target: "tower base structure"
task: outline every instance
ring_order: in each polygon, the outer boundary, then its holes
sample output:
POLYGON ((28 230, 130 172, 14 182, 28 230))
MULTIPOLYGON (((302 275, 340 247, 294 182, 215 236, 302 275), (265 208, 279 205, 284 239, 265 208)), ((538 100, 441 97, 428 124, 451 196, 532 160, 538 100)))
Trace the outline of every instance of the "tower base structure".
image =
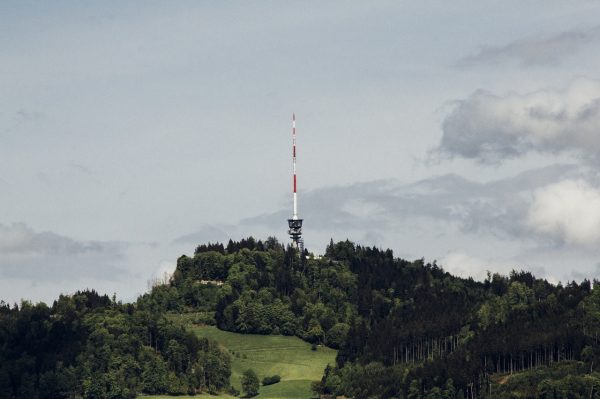
POLYGON ((288 219, 288 224, 289 228, 288 232, 297 249, 298 248, 302 253, 303 249, 303 241, 301 236, 302 234, 302 225, 303 219, 288 219))

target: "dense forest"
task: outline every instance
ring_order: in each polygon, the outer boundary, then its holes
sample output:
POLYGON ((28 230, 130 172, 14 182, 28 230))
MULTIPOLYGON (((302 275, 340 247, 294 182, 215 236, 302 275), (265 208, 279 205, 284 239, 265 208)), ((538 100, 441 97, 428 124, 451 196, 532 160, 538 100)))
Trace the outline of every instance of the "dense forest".
POLYGON ((452 276, 435 263, 394 258, 392 251, 359 246, 348 241, 328 244, 324 257, 315 257, 306 251, 301 254, 271 238, 264 242, 249 238, 242 241, 198 246, 193 257, 181 256, 170 284, 155 288, 145 299, 161 309, 180 312, 202 310, 202 321, 215 324, 221 329, 245 333, 296 335, 307 341, 339 349, 336 366, 326 369, 322 381, 313 384, 316 393, 363 398, 373 397, 390 398, 511 397, 515 395, 525 397, 561 397, 561 392, 572 392, 564 386, 577 385, 585 397, 600 396, 600 377, 592 369, 597 358, 600 327, 600 288, 593 289, 589 281, 554 285, 525 271, 514 271, 508 276, 490 273, 484 282, 452 276), (509 389, 515 384, 499 383, 496 376, 533 373, 539 378, 509 389), (557 377, 565 369, 582 371, 577 378, 570 373, 557 377))
POLYGON ((169 283, 157 285, 131 305, 88 291, 61 297, 51 306, 24 302, 19 306, 0 305, 0 397, 15 398, 133 398, 138 392, 180 394, 229 390, 230 357, 214 343, 197 337, 169 321, 169 313, 193 313, 196 323, 216 325, 220 329, 243 333, 294 335, 314 344, 338 349, 337 362, 324 370, 323 379, 312 384, 316 394, 360 398, 577 398, 600 398, 600 375, 594 368, 599 359, 600 315, 600 287, 588 281, 554 285, 525 271, 514 271, 507 276, 490 273, 484 282, 452 276, 435 263, 397 259, 391 250, 359 246, 349 241, 329 243, 323 256, 303 253, 272 238, 262 241, 250 238, 235 242, 198 245, 193 256, 181 256, 169 283))
POLYGON ((193 394, 206 391, 215 393, 229 388, 230 362, 229 354, 221 350, 216 343, 201 339, 168 321, 162 313, 150 308, 141 300, 134 304, 123 304, 93 291, 83 291, 70 296, 62 296, 50 307, 43 303, 34 305, 25 301, 12 307, 0 302, 0 398, 95 398, 134 398, 140 393, 193 394))

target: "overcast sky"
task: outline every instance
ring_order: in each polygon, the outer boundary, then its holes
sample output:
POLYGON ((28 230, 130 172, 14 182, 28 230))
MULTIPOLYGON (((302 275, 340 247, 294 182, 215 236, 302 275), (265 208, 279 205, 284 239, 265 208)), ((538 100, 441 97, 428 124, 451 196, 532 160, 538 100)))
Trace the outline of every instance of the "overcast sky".
POLYGON ((179 254, 191 254, 199 242, 274 235, 287 242, 285 221, 291 214, 291 113, 296 112, 298 139, 299 213, 305 219, 304 238, 309 250, 321 254, 330 238, 392 248, 400 258, 435 260, 451 272, 480 279, 488 270, 506 273, 514 268, 527 269, 554 282, 600 277, 600 7, 597 1, 503 1, 327 2, 118 1, 88 2, 3 1, 0 7, 0 299, 11 303, 25 298, 50 302, 60 294, 90 287, 129 301, 146 290, 148 280, 172 270, 179 254))

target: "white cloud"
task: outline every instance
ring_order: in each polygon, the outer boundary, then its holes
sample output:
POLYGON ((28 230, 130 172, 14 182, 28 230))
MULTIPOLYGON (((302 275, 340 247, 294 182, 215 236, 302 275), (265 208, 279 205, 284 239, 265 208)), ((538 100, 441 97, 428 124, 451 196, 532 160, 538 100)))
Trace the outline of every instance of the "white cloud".
POLYGON ((204 225, 199 230, 192 233, 181 236, 172 241, 176 244, 196 244, 212 242, 227 242, 231 237, 231 231, 234 230, 234 226, 221 225, 217 226, 213 225, 204 225))
POLYGON ((460 249, 450 250, 438 263, 449 273, 466 278, 471 277, 479 281, 486 280, 488 272, 509 275, 513 270, 520 271, 528 271, 539 278, 544 278, 554 283, 561 281, 570 281, 574 278, 580 281, 589 277, 588 267, 584 267, 584 272, 576 276, 572 275, 571 271, 564 268, 564 262, 568 262, 572 254, 565 255, 565 251, 550 252, 550 257, 539 256, 539 251, 533 256, 525 251, 508 256, 504 254, 499 256, 490 254, 472 253, 470 249, 460 249))
POLYGON ((534 196, 534 200, 529 211, 527 222, 528 226, 536 232, 545 234, 559 241, 577 245, 592 246, 600 243, 600 189, 593 187, 583 180, 565 180, 537 190, 534 196))
POLYGON ((164 261, 159 262, 158 268, 154 274, 154 278, 165 283, 169 281, 174 272, 176 268, 176 262, 163 260, 164 261))
POLYGON ((600 152, 600 81, 578 78, 563 89, 547 89, 524 94, 512 93, 500 96, 480 89, 464 100, 458 101, 456 106, 443 122, 443 136, 438 150, 443 154, 475 159, 484 162, 495 163, 505 159, 518 157, 532 151, 554 154, 564 152, 573 152, 586 158, 598 160, 600 152))
POLYGON ((508 274, 512 270, 515 268, 514 263, 510 262, 488 260, 472 255, 460 250, 456 250, 454 251, 450 251, 440 262, 441 266, 448 272, 454 275, 466 278, 471 277, 479 281, 483 281, 487 276, 487 271, 494 273, 508 274))

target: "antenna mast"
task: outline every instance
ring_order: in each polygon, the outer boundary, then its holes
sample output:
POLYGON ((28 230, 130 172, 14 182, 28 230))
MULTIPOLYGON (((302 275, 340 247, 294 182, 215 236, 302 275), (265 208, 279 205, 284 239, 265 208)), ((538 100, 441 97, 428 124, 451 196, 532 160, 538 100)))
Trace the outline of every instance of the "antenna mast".
POLYGON ((293 215, 291 219, 288 219, 288 225, 289 229, 288 232, 293 242, 294 246, 303 252, 303 241, 301 236, 302 234, 302 224, 303 220, 298 218, 297 205, 297 187, 296 164, 296 137, 295 114, 292 115, 292 139, 293 149, 292 153, 293 163, 293 215))

